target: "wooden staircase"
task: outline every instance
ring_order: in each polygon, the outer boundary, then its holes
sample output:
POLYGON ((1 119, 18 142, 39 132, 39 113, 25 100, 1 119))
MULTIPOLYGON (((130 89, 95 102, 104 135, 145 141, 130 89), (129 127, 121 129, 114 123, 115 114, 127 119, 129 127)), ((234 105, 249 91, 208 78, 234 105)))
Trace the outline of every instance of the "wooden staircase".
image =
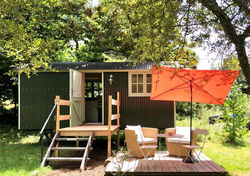
POLYGON ((92 149, 91 146, 93 141, 94 133, 92 132, 88 138, 61 138, 59 132, 57 132, 53 138, 51 143, 48 148, 48 149, 42 161, 41 166, 42 167, 44 167, 45 166, 47 161, 81 161, 80 170, 81 171, 85 170, 88 159, 89 160, 88 156, 91 149, 92 149), (84 151, 84 153, 82 157, 60 157, 56 155, 57 156, 53 157, 51 156, 53 151, 62 151, 60 150, 77 151, 84 151), (83 141, 87 141, 87 143, 85 147, 58 147, 57 144, 60 141, 67 141, 65 142, 72 141, 77 141, 75 142, 83 141))

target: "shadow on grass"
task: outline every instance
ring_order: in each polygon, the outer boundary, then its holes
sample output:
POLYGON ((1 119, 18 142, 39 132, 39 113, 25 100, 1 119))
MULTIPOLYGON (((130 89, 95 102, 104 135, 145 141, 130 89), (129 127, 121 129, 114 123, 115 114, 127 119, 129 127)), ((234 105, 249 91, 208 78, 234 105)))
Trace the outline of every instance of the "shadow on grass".
POLYGON ((246 142, 242 141, 243 142, 234 143, 230 143, 228 142, 222 143, 222 146, 226 147, 230 147, 236 149, 240 149, 242 147, 246 147, 247 146, 246 142))

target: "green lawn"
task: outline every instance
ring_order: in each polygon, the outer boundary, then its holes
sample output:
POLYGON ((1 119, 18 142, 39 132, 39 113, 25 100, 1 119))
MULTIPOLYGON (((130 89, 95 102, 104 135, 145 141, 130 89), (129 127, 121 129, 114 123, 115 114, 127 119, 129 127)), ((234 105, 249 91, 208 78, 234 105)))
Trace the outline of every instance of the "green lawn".
MULTIPOLYGON (((45 175, 52 169, 49 167, 45 167, 44 169, 40 169, 40 146, 38 142, 39 138, 38 131, 34 132, 29 132, 14 130, 9 127, 4 127, 0 126, 0 176, 19 176, 30 175, 35 171, 41 175, 45 175)), ((232 175, 237 176, 250 175, 250 131, 247 135, 244 140, 246 141, 244 146, 240 146, 226 145, 218 143, 207 142, 204 149, 204 153, 218 164, 225 168, 232 175)))
POLYGON ((230 174, 230 175, 245 176, 250 175, 250 133, 249 131, 245 138, 245 142, 246 141, 244 146, 237 146, 226 144, 214 143, 208 142, 205 144, 204 151, 205 154, 218 164, 225 168, 230 174))
POLYGON ((40 174, 41 173, 45 173, 51 169, 49 168, 40 169, 40 146, 38 142, 39 139, 38 132, 21 132, 16 130, 11 129, 13 128, 0 126, 0 176, 18 176, 31 175, 31 173, 35 171, 40 174))
MULTIPOLYGON (((193 120, 193 124, 194 128, 199 128, 208 129, 209 132, 208 139, 205 145, 203 152, 210 158, 228 171, 230 175, 237 176, 245 176, 250 175, 250 131, 247 133, 244 139, 245 142, 244 142, 243 146, 237 146, 229 144, 222 144, 223 138, 224 137, 220 134, 222 133, 222 128, 221 124, 217 123, 212 125, 209 125, 208 121, 208 117, 205 118, 200 120, 195 119, 193 120)), ((177 126, 189 126, 189 122, 190 122, 189 118, 186 119, 181 121, 176 121, 177 126)), ((210 117, 210 114, 206 115, 210 117)))

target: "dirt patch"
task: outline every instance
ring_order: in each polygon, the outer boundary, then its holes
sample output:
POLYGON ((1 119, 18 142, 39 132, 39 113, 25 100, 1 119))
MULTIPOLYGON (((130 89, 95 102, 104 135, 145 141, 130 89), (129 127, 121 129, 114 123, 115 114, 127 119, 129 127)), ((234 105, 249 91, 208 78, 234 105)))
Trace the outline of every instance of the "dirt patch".
MULTIPOLYGON (((81 162, 56 162, 48 164, 54 169, 47 175, 50 176, 65 176, 63 175, 72 176, 83 176, 81 175, 88 176, 103 176, 105 173, 105 168, 104 163, 107 158, 106 142, 104 143, 95 143, 94 141, 95 145, 93 145, 93 151, 92 149, 89 156, 90 160, 87 162, 87 166, 85 171, 81 172, 79 170, 81 162)), ((72 152, 74 153, 69 153, 63 156, 72 157, 76 157, 83 156, 83 152, 72 152)))

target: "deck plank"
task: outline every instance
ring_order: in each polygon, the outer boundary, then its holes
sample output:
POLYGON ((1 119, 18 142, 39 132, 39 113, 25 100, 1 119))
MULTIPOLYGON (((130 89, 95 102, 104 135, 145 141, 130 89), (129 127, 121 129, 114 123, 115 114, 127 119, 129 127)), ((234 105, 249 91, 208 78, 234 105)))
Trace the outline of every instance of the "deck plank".
POLYGON ((171 160, 165 160, 167 167, 168 165, 169 171, 170 172, 177 172, 177 171, 174 166, 171 160))
POLYGON ((147 160, 148 170, 148 172, 155 172, 156 171, 155 168, 155 163, 154 165, 155 160, 147 160))
POLYGON ((186 163, 183 162, 181 166, 181 171, 187 173, 187 172, 191 172, 191 171, 188 165, 190 164, 186 163))
MULTIPOLYGON (((91 132, 94 132, 95 136, 107 136, 108 134, 108 126, 106 125, 86 124, 86 125, 70 127, 62 128, 59 131, 61 136, 89 136, 91 132)), ((111 128, 111 133, 114 134, 118 129, 119 131, 119 126, 115 125, 112 125, 111 128)))
MULTIPOLYGON (((128 175, 198 175, 196 176, 203 175, 220 175, 226 173, 227 173, 227 171, 218 165, 209 158, 204 155, 201 159, 203 160, 197 163, 183 163, 181 158, 173 157, 171 157, 162 152, 160 152, 155 155, 155 157, 151 157, 146 159, 137 159, 139 158, 130 159, 126 161, 124 161, 122 168, 122 173, 128 175)), ((117 169, 117 165, 112 164, 111 165, 112 161, 106 168, 105 172, 111 174, 115 174, 118 170, 113 167, 116 167, 117 169)))
POLYGON ((145 173, 149 171, 148 169, 148 165, 147 160, 141 160, 142 165, 141 169, 142 170, 140 171, 145 173))
POLYGON ((217 166, 217 163, 215 167, 211 162, 212 160, 203 154, 201 154, 200 157, 202 160, 211 171, 212 172, 221 172, 222 171, 218 165, 217 166))
POLYGON ((142 164, 141 160, 137 160, 137 164, 134 170, 134 172, 142 172, 142 164))
POLYGON ((155 168, 155 172, 162 172, 161 162, 158 158, 158 160, 155 160, 154 163, 155 168))

